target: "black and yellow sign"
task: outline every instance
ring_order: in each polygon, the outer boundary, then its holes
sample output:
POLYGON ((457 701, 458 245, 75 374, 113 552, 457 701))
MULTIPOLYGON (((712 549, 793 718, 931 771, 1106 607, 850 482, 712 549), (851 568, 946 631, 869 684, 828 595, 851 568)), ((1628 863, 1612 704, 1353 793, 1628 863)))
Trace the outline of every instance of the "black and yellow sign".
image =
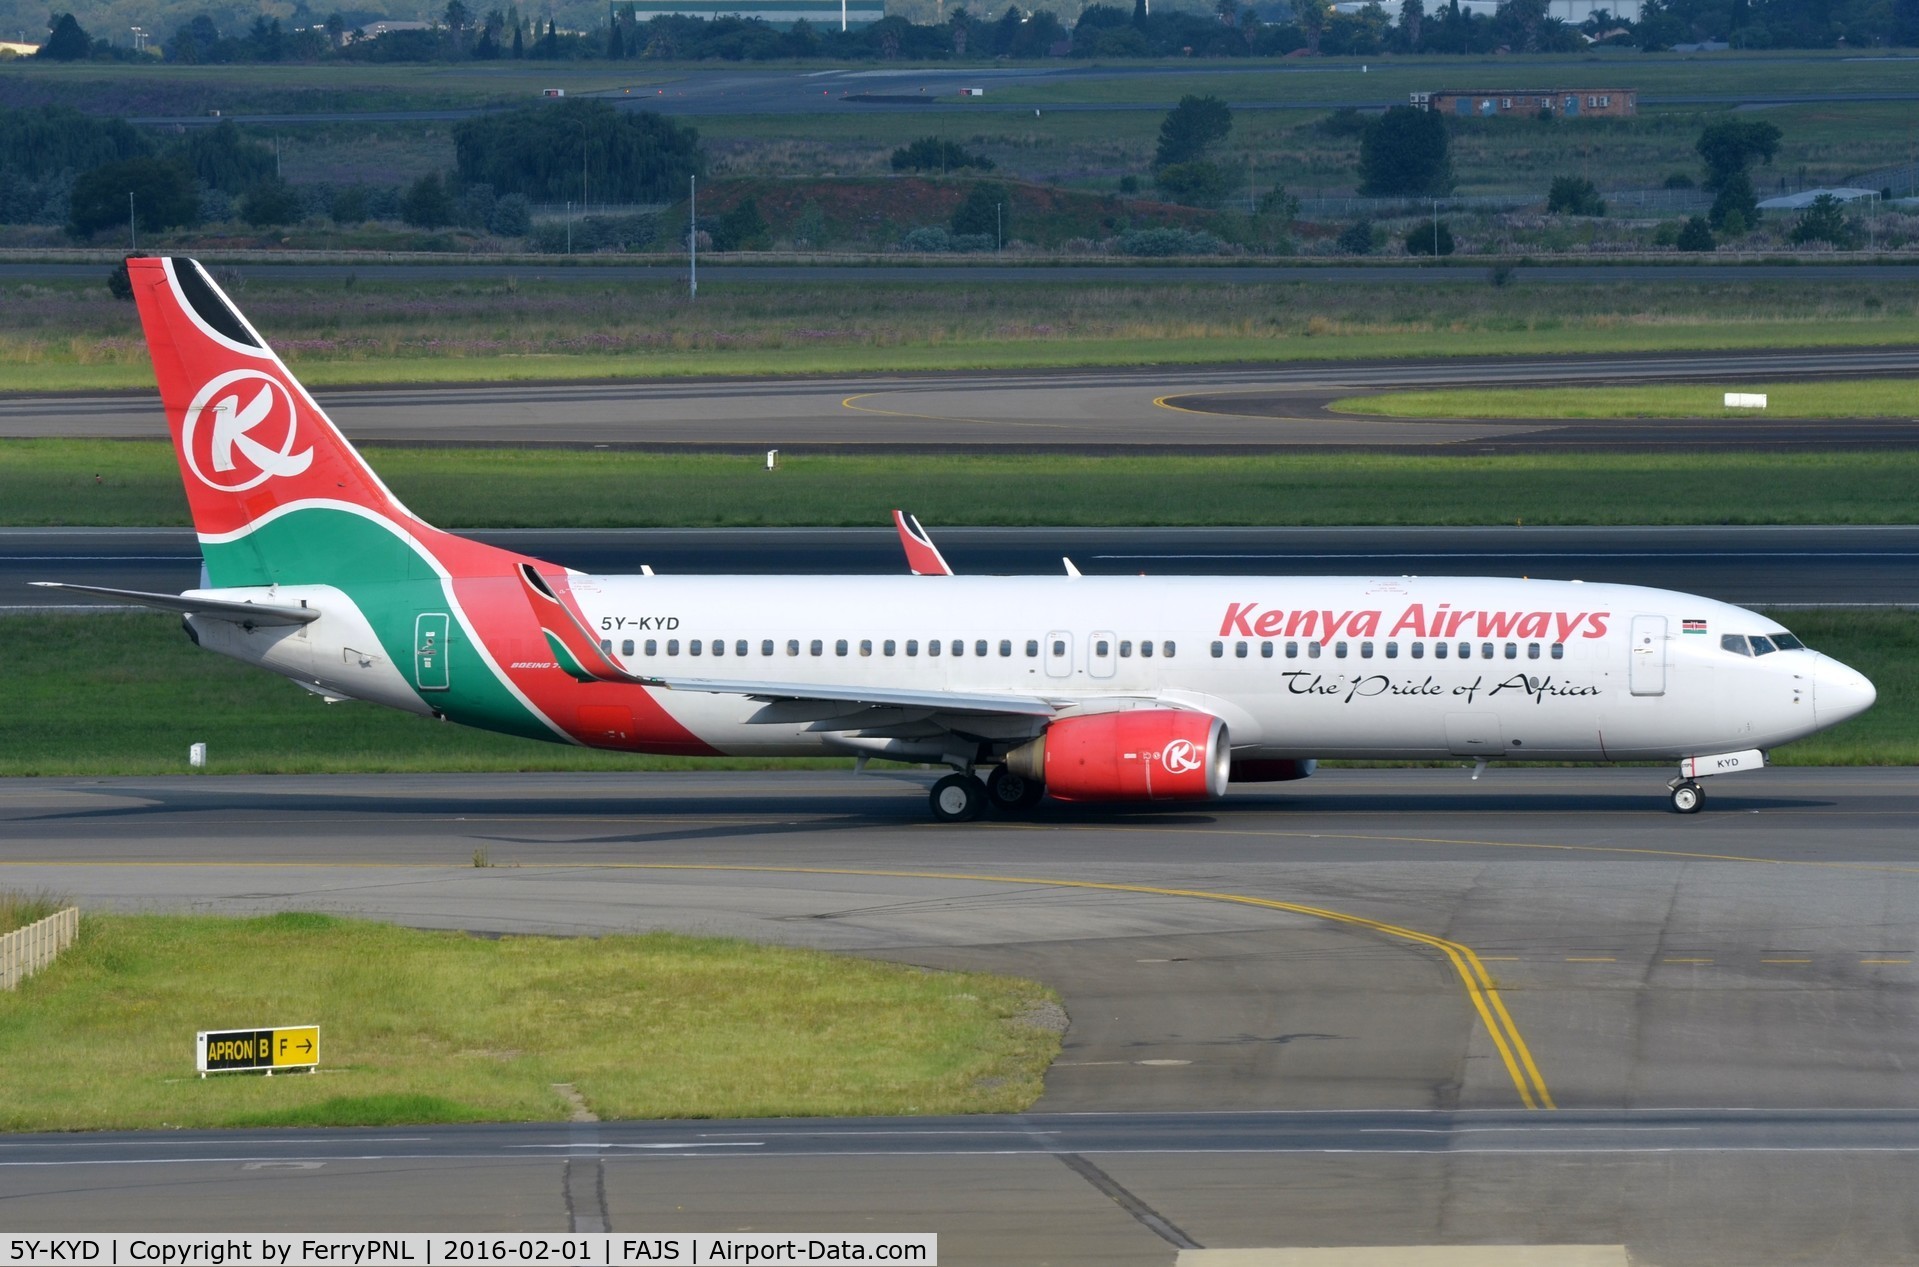
POLYGON ((198 1033, 196 1037, 197 1067, 202 1074, 212 1071, 267 1070, 314 1067, 319 1061, 319 1031, 317 1025, 198 1033))

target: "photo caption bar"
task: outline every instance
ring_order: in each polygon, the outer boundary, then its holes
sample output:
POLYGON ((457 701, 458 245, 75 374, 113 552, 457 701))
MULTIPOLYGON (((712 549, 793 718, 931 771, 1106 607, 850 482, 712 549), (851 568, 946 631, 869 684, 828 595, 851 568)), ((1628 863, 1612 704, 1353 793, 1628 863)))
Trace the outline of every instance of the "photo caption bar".
POLYGON ((937 1267, 937 1233, 639 1234, 326 1234, 276 1233, 112 1234, 8 1235, 0 1238, 0 1265, 7 1267, 438 1267, 481 1265, 505 1267, 620 1267, 670 1263, 679 1267, 765 1267, 778 1264, 868 1263, 937 1267))

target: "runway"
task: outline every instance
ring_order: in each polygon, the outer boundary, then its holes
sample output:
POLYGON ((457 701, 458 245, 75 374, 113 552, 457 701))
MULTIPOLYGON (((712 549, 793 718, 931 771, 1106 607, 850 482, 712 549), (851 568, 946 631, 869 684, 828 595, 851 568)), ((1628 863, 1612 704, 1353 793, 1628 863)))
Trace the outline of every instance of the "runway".
POLYGON ((328 1226, 565 1229, 583 1213, 618 1230, 938 1230, 947 1262, 1168 1263, 1194 1249, 1324 1245, 1603 1245, 1657 1264, 1919 1262, 1919 1228, 1908 1202, 1919 1139, 1919 866, 1912 849, 1919 780, 1911 770, 1776 769, 1712 782, 1704 815, 1665 813, 1657 770, 1496 770, 1476 784, 1459 771, 1338 771, 1214 803, 1142 811, 1045 806, 1032 820, 936 829, 923 821, 922 779, 721 774, 24 780, 0 784, 0 885, 70 890, 90 909, 336 912, 489 933, 683 929, 1037 977, 1059 989, 1072 1023, 1040 1104, 1020 1118, 836 1123, 675 1123, 206 1136, 179 1134, 0 1140, 0 1218, 15 1227, 328 1226), (1511 1021, 1489 1029, 1468 980, 1438 942, 1480 960, 1511 1021))
MULTIPOLYGON (((1863 421, 1744 419, 1712 422, 1403 420, 1328 413, 1326 401, 1369 391, 1441 387, 1700 382, 1733 388, 1790 378, 1919 375, 1919 348, 1891 348, 1354 362, 1307 362, 1259 366, 1161 367, 738 380, 670 380, 321 390, 315 396, 355 442, 431 445, 547 445, 719 451, 968 451, 1128 453, 1291 451, 1306 447, 1475 455, 1556 449, 1710 451, 1902 448, 1919 441, 1919 418, 1863 421)), ((0 397, 0 438, 158 438, 164 430, 153 392, 0 397)))
MULTIPOLYGON (((1744 606, 1919 605, 1919 526, 1670 527, 1276 528, 1151 529, 952 528, 928 524, 947 560, 961 574, 1059 574, 1066 556, 1086 574, 1527 576, 1639 584, 1696 593, 1744 606)), ((481 530, 469 536, 593 574, 632 574, 647 565, 664 574, 900 574, 906 566, 897 535, 890 526, 867 529, 757 529, 481 530)), ((28 588, 30 581, 50 581, 174 593, 198 585, 200 561, 196 539, 189 529, 0 528, 0 614, 10 608, 99 604, 99 596, 28 588)))

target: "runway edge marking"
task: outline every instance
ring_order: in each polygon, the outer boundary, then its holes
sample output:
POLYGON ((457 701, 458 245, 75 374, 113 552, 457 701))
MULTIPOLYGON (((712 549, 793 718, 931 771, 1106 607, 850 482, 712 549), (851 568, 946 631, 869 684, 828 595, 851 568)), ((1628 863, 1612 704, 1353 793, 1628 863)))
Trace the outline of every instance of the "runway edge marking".
POLYGON ((1539 1069, 1484 963, 1470 947, 1435 935, 1344 912, 1248 895, 1125 883, 963 873, 866 869, 782 867, 727 864, 608 863, 576 865, 581 869, 603 868, 629 870, 692 871, 855 876, 930 879, 999 884, 1019 884, 1118 892, 1230 903, 1283 911, 1364 929, 1438 950, 1460 980, 1477 1015, 1485 1027, 1524 1106, 1529 1109, 1557 1109, 1539 1069))

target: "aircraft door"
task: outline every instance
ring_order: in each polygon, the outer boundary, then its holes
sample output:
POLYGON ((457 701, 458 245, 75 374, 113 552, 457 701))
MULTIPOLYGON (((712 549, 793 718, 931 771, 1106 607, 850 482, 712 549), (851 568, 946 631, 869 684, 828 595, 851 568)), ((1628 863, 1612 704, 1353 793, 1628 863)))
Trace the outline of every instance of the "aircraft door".
POLYGON ((1073 671, 1073 635, 1066 631, 1054 631, 1047 634, 1044 648, 1046 673, 1050 676, 1062 678, 1070 676, 1073 671))
POLYGON ((1632 618, 1629 672, 1630 693, 1634 696, 1659 696, 1664 694, 1667 662, 1667 617, 1655 615, 1637 615, 1632 618))
POLYGON ((1112 631, 1096 631, 1089 638, 1087 667, 1089 675, 1095 678, 1109 678, 1114 675, 1116 664, 1115 656, 1116 638, 1112 631))
POLYGON ((416 617, 415 654, 415 684, 421 691, 444 691, 450 689, 449 656, 448 650, 450 619, 446 613, 423 613, 416 617))

